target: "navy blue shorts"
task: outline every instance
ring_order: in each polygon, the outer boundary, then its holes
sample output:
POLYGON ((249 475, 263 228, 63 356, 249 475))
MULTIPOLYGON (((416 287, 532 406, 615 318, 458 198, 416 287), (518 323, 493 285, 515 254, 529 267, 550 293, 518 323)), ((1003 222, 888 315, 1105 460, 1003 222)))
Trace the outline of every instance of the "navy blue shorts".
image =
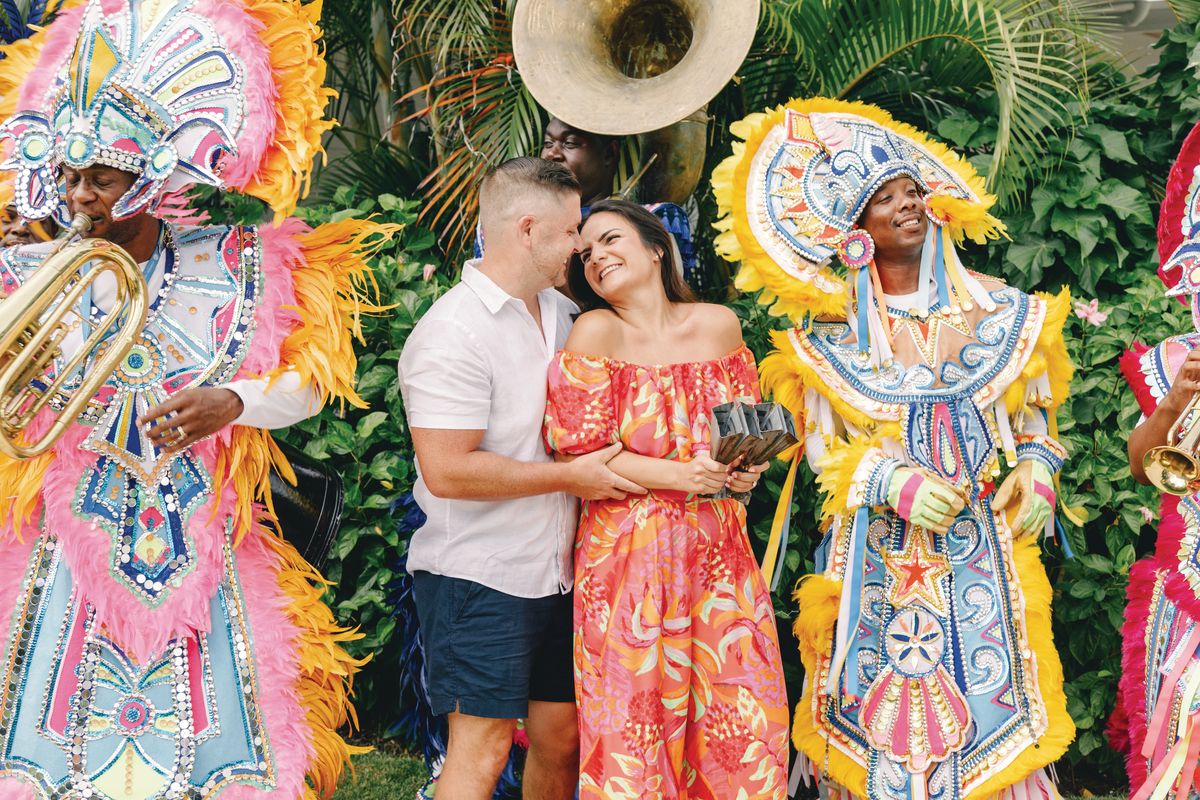
POLYGON ((526 718, 529 701, 574 702, 572 639, 573 633, 573 611, 571 594, 534 598, 515 597, 472 581, 419 571, 414 573, 414 594, 425 657, 425 675, 434 715, 455 711, 472 716, 500 719, 526 718))

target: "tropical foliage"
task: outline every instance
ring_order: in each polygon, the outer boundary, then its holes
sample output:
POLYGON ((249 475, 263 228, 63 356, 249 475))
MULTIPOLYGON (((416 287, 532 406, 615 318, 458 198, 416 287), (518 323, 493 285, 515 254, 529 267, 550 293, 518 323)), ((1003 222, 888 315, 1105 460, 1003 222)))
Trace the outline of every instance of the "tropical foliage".
MULTIPOLYGON (((925 122, 928 109, 945 110, 965 97, 979 98, 980 105, 994 112, 998 123, 989 155, 994 188, 1005 193, 1020 185, 1025 175, 1044 168, 1040 157, 1047 134, 1073 121, 1071 100, 1082 96, 1095 48, 1082 35, 1084 18, 1094 26, 1102 22, 1095 0, 1044 2, 1025 0, 903 0, 883 4, 860 0, 766 0, 762 3, 758 37, 737 78, 710 104, 710 163, 728 146, 728 124, 749 113, 796 96, 821 95, 873 101, 909 121, 925 122)), ((535 151, 546 117, 525 88, 511 53, 511 0, 396 0, 399 74, 428 78, 403 95, 404 121, 420 122, 430 134, 422 221, 437 230, 451 253, 466 240, 477 214, 473 189, 484 168, 503 159, 535 151)))

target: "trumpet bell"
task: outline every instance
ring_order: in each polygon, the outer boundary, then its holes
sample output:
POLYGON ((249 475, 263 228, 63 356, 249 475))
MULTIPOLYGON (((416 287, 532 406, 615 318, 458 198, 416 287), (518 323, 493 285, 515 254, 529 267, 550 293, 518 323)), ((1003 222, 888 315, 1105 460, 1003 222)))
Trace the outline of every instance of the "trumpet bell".
POLYGON ((1195 456, 1176 447, 1168 446, 1159 446, 1149 450, 1143 458, 1143 467, 1148 480, 1162 492, 1177 496, 1187 496, 1200 490, 1200 465, 1195 456))
POLYGON ((700 110, 721 90, 745 59, 755 36, 760 0, 518 0, 513 19, 513 49, 521 77, 532 95, 549 113, 578 129, 604 135, 628 135, 662 129, 700 110))

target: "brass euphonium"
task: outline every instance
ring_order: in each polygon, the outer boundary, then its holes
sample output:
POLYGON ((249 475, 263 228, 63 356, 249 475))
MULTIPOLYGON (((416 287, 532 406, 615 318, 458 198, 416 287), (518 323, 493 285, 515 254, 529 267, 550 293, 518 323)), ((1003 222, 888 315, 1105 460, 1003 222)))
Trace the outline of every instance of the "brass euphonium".
POLYGON ((47 451, 77 418, 132 348, 144 326, 147 312, 147 287, 137 262, 123 248, 102 239, 81 239, 93 224, 86 214, 76 214, 68 235, 58 242, 41 264, 16 291, 0 302, 0 452, 13 459, 27 459, 47 451), (107 273, 116 280, 116 301, 69 359, 61 362, 63 343, 72 330, 87 320, 90 311, 79 307, 86 290, 107 273), (32 440, 28 440, 30 422, 48 405, 57 412, 50 425, 32 440))
POLYGON ((1200 406, 1200 394, 1196 394, 1173 424, 1168 439, 1168 444, 1152 448, 1144 455, 1143 466, 1147 479, 1162 492, 1178 496, 1187 496, 1200 490, 1200 460, 1197 456, 1197 444, 1200 440, 1200 419, 1194 419, 1200 406), (1170 440, 1178 434, 1179 438, 1173 444, 1170 440))

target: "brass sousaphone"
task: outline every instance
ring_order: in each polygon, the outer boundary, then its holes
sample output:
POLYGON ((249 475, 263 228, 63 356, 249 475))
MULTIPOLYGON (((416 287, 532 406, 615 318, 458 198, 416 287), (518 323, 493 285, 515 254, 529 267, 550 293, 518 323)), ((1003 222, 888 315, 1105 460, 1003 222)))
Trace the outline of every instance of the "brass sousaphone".
POLYGON ((656 163, 642 181, 645 199, 680 203, 696 188, 703 168, 707 127, 706 104, 722 89, 743 62, 755 36, 760 0, 518 0, 513 17, 513 55, 524 82, 535 99, 552 115, 578 129, 604 135, 643 134, 643 162, 656 154, 656 163))

